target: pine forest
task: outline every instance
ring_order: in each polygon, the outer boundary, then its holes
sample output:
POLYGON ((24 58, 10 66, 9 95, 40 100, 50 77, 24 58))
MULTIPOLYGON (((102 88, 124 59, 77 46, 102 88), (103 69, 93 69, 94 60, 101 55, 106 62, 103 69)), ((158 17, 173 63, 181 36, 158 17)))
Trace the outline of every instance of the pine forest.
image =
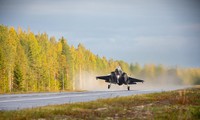
POLYGON ((192 68, 170 67, 164 65, 160 65, 148 64, 142 66, 138 63, 128 63, 124 61, 120 60, 107 59, 106 57, 101 57, 94 54, 89 50, 81 43, 77 46, 69 45, 67 39, 63 37, 57 40, 55 37, 50 37, 45 33, 40 33, 36 34, 30 31, 32 30, 24 31, 20 28, 15 29, 14 27, 10 27, 2 25, 0 25, 0 93, 23 92, 47 92, 62 91, 81 90, 83 84, 87 84, 89 82, 87 78, 90 78, 95 81, 96 81, 95 75, 100 75, 107 74, 114 70, 117 66, 121 66, 123 70, 129 74, 134 77, 138 77, 150 82, 161 81, 164 79, 171 81, 175 80, 174 81, 179 84, 189 85, 200 84, 200 68, 192 68), (91 73, 93 76, 91 78, 91 73))

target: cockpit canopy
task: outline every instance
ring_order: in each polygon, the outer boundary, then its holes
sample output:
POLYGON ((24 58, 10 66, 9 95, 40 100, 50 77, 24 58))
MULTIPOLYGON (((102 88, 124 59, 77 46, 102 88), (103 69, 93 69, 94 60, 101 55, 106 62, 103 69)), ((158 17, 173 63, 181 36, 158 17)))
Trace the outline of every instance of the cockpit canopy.
POLYGON ((122 74, 122 70, 120 66, 118 66, 115 71, 116 76, 117 75, 121 75, 122 74))

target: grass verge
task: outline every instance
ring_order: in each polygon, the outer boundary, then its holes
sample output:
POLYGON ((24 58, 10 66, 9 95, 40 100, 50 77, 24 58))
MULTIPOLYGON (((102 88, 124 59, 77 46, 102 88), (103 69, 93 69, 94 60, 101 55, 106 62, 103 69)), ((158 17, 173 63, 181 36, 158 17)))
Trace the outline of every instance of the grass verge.
POLYGON ((200 85, 192 88, 167 92, 156 93, 141 95, 136 95, 125 97, 119 97, 107 99, 100 99, 95 101, 89 102, 69 104, 57 105, 48 106, 29 109, 20 110, 12 111, 0 111, 0 119, 4 120, 8 119, 13 119, 17 120, 24 119, 43 119, 41 120, 50 119, 70 119, 74 120, 79 119, 90 119, 88 120, 105 119, 109 120, 116 119, 156 119, 200 119, 200 85))

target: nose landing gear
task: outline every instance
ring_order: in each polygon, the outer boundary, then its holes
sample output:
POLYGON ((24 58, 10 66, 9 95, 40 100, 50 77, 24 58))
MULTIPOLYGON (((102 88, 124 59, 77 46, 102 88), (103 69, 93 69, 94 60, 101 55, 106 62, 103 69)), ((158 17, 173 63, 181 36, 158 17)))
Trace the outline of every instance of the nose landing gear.
POLYGON ((109 83, 108 88, 109 90, 111 86, 111 85, 109 83))

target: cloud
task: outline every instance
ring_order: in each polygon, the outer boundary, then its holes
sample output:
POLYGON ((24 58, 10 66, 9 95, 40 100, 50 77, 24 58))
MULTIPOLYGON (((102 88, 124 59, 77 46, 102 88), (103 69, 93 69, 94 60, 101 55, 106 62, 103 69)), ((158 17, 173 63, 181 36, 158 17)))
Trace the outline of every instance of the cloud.
POLYGON ((142 37, 138 37, 134 39, 138 46, 148 47, 146 46, 154 47, 152 46, 156 47, 163 48, 167 49, 168 47, 175 48, 187 45, 188 41, 188 40, 182 37, 172 36, 140 36, 142 37))
MULTIPOLYGON (((79 0, 73 1, 75 0, 60 0, 55 2, 54 0, 38 0, 30 1, 22 0, 10 2, 9 0, 4 4, 4 10, 14 10, 11 8, 17 8, 18 11, 29 14, 38 15, 63 15, 67 14, 76 15, 76 14, 81 15, 81 14, 88 15, 95 15, 95 14, 99 15, 102 13, 106 14, 107 13, 114 13, 117 11, 124 10, 128 8, 127 4, 116 4, 112 2, 107 1, 103 1, 79 0)), ((119 3, 119 0, 118 2, 115 3, 119 3)))
POLYGON ((193 0, 190 2, 184 0, 182 1, 176 0, 178 1, 152 0, 153 1, 145 0, 128 0, 124 1, 120 0, 62 0, 54 1, 56 0, 36 0, 32 1, 22 0, 6 0, 0 3, 0 13, 2 17, 0 20, 1 23, 9 26, 14 25, 15 27, 20 26, 24 28, 28 28, 28 26, 36 33, 40 31, 43 32, 47 32, 50 36, 54 35, 59 39, 62 35, 68 40, 70 44, 75 46, 79 43, 83 43, 86 47, 96 54, 110 58, 119 59, 129 62, 137 61, 143 63, 150 63, 148 62, 175 64, 179 63, 185 65, 199 64, 200 44, 199 40, 200 36, 199 31, 200 33, 199 5, 197 1, 193 0))

